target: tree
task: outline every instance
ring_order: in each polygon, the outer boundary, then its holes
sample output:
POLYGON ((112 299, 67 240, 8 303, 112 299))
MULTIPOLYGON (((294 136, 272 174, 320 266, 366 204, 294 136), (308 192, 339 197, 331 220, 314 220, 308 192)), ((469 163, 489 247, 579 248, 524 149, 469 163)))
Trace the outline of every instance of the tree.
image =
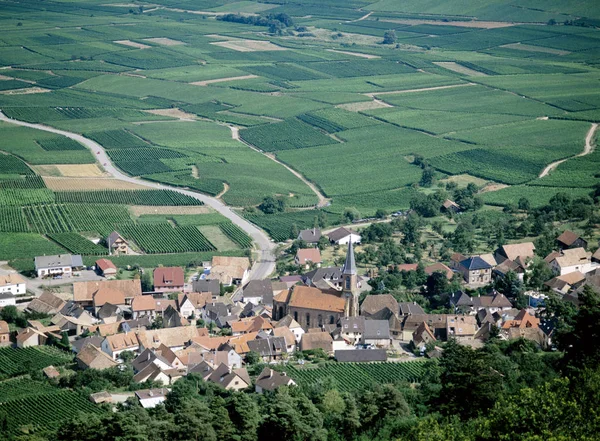
POLYGON ((467 222, 461 222, 457 227, 455 231, 451 237, 452 248, 458 252, 466 252, 471 253, 473 250, 475 245, 474 242, 474 229, 472 224, 467 222))
POLYGON ((147 271, 145 271, 141 276, 140 280, 142 291, 148 292, 153 290, 153 283, 151 274, 147 271))
POLYGON ((261 419, 261 415, 257 404, 249 395, 236 393, 228 397, 225 404, 232 422, 237 430, 240 441, 257 441, 257 430, 260 424, 261 419))
POLYGON ((445 273, 437 271, 435 271, 427 277, 427 278, 423 294, 430 300, 433 308, 435 308, 446 305, 450 291, 450 286, 445 273))
POLYGON ((531 209, 531 205, 529 200, 525 197, 521 197, 518 202, 518 208, 519 210, 528 211, 531 209))
POLYGON ((384 44, 395 44, 397 41, 397 36, 395 30, 389 30, 384 33, 383 45, 384 44))
POLYGON ((10 306, 6 306, 0 310, 0 318, 8 323, 15 323, 19 315, 19 313, 15 305, 8 305, 10 306))
POLYGON ((317 247, 322 251, 328 247, 329 247, 330 243, 327 237, 323 235, 323 237, 322 235, 317 243, 317 247))
POLYGON ((510 299, 516 299, 523 291, 523 283, 519 279, 517 275, 514 271, 508 271, 503 277, 499 277, 496 279, 495 286, 496 290, 503 294, 510 299))
POLYGON ((421 219, 418 214, 414 213, 410 213, 406 218, 402 224, 400 229, 403 235, 401 242, 405 244, 412 244, 416 243, 420 241, 420 236, 419 229, 421 225, 421 219))
POLYGON ((246 354, 245 360, 247 364, 253 365, 261 362, 262 361, 261 357, 259 353, 254 351, 251 351, 246 354))
POLYGON ((285 200, 282 198, 276 198, 269 196, 264 198, 262 203, 257 207, 266 214, 272 214, 285 211, 285 200))
POLYGON ((382 209, 377 209, 375 215, 376 218, 381 219, 385 219, 388 215, 387 211, 386 211, 382 209))
POLYGON ((431 187, 434 181, 435 176, 435 172, 433 168, 429 167, 427 167, 423 169, 422 176, 420 180, 419 185, 423 187, 431 187))
POLYGON ((526 273, 524 279, 527 287, 535 289, 541 289, 546 281, 550 280, 554 275, 550 267, 547 262, 543 259, 536 256, 533 260, 529 267, 529 269, 526 273))
POLYGON ((361 216, 359 211, 356 208, 352 207, 348 207, 350 208, 345 208, 342 215, 342 221, 345 222, 352 222, 356 220, 360 219, 361 216))

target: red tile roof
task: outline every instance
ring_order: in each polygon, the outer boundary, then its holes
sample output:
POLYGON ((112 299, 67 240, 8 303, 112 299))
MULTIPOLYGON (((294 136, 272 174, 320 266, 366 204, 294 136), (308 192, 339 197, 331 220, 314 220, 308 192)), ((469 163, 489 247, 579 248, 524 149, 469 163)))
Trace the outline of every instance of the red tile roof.
POLYGON ((154 284, 155 288, 163 288, 184 286, 184 273, 182 267, 161 267, 154 270, 154 284))
POLYGON ((96 266, 101 269, 100 270, 104 272, 108 269, 112 269, 116 270, 117 269, 115 265, 109 260, 104 258, 96 261, 96 266))
POLYGON ((300 264, 305 264, 309 261, 315 263, 321 263, 321 256, 320 252, 318 248, 309 248, 305 249, 298 249, 296 257, 300 264))

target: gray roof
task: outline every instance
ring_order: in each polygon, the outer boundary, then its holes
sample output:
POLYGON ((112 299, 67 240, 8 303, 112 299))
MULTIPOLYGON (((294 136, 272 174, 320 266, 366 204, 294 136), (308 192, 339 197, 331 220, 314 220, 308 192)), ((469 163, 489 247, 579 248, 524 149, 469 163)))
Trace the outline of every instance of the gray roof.
POLYGON ((337 229, 328 234, 328 237, 330 241, 332 241, 336 242, 352 234, 358 235, 358 233, 344 227, 341 227, 337 229))
POLYGON ((400 302, 399 305, 399 311, 401 315, 402 315, 426 314, 425 313, 421 306, 414 302, 400 302))
POLYGON ((97 316, 101 319, 109 317, 116 316, 119 311, 118 307, 109 303, 105 303, 98 311, 97 316))
POLYGON ((139 400, 145 399, 161 397, 165 397, 168 394, 169 390, 165 388, 160 388, 162 389, 155 389, 139 390, 135 392, 135 393, 139 400))
POLYGON ((352 332, 357 333, 364 333, 365 329, 365 323, 366 321, 364 317, 361 316, 357 317, 345 317, 340 319, 340 324, 343 332, 347 332, 348 333, 352 332))
POLYGON ((450 301, 455 307, 464 306, 472 306, 473 304, 472 298, 469 296, 464 292, 459 290, 459 291, 455 292, 451 298, 450 301))
POLYGON ((75 267, 82 267, 83 263, 81 255, 63 254, 65 255, 39 256, 35 257, 35 264, 36 270, 43 269, 68 266, 75 267))
POLYGON ((304 241, 308 243, 314 243, 318 242, 321 237, 321 230, 317 228, 312 228, 314 229, 309 229, 300 231, 298 238, 299 239, 304 241))
POLYGON ((256 385, 264 390, 272 391, 276 389, 281 386, 288 385, 289 381, 294 381, 284 373, 277 372, 267 367, 266 366, 256 379, 256 385))
POLYGON ((390 337, 389 322, 386 320, 366 320, 365 323, 364 339, 389 339, 390 337))
POLYGON ((304 274, 304 280, 306 284, 309 279, 314 283, 324 280, 331 280, 336 281, 341 279, 342 273, 342 267, 322 267, 304 274))
POLYGON ((78 353, 84 348, 88 345, 92 345, 98 348, 100 348, 103 341, 105 337, 95 336, 92 336, 76 340, 72 343, 71 347, 74 352, 78 353))
POLYGON ((364 362, 383 361, 387 361, 387 354, 385 349, 357 349, 353 350, 336 350, 334 354, 337 361, 340 362, 364 362))
POLYGON ((244 299, 249 298, 254 298, 258 297, 262 299, 262 302, 268 304, 272 304, 273 300, 273 289, 271 280, 267 279, 261 280, 251 280, 243 289, 243 295, 244 299))
POLYGON ((4 293, 0 293, 0 299, 6 299, 15 298, 15 295, 10 292, 2 292, 4 293))
POLYGON ((355 259, 354 255, 353 246, 350 240, 348 244, 348 249, 344 266, 341 274, 348 275, 356 275, 357 271, 355 263, 355 259))
POLYGON ((210 292, 214 295, 220 295, 220 284, 218 279, 204 280, 205 279, 196 281, 192 282, 193 292, 210 292))
POLYGON ((250 351, 258 352, 261 356, 272 356, 279 355, 287 350, 286 342, 284 337, 271 337, 269 338, 252 340, 247 342, 250 351))
POLYGON ((493 267, 477 255, 466 259, 459 263, 462 264, 460 265, 470 270, 472 270, 489 269, 493 267))

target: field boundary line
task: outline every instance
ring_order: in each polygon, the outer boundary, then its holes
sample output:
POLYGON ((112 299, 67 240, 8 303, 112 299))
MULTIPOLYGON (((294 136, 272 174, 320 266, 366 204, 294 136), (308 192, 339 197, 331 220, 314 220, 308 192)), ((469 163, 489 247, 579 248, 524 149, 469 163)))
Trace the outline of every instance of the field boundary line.
POLYGON ((578 154, 552 163, 545 167, 543 171, 540 173, 539 178, 542 178, 548 175, 551 171, 555 169, 561 164, 571 159, 585 156, 593 152, 595 146, 592 141, 598 126, 598 123, 592 123, 590 128, 586 135, 584 148, 583 152, 578 154))

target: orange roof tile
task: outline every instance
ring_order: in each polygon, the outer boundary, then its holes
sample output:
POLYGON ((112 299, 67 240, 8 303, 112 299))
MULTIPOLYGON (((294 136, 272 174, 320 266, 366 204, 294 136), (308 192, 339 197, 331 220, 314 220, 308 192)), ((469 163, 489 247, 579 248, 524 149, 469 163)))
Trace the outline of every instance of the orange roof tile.
POLYGON ((343 312, 345 307, 345 300, 337 295, 325 293, 319 289, 305 286, 294 286, 290 298, 288 305, 290 307, 294 307, 327 311, 338 312, 343 312))

